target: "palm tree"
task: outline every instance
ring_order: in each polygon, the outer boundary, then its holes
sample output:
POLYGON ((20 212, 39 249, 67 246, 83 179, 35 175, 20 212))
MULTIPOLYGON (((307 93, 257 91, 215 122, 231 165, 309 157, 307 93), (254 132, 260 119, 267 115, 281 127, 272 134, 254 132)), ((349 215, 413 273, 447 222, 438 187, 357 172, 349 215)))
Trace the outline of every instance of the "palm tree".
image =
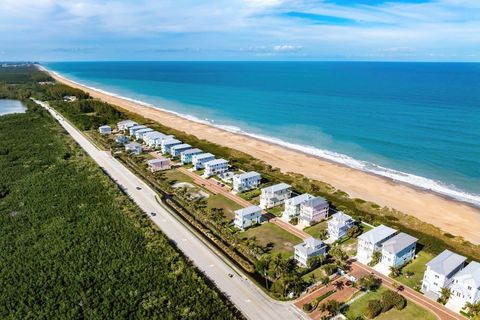
POLYGON ((331 281, 329 277, 327 276, 326 276, 321 279, 321 283, 325 286, 327 286, 330 282, 331 281))
POLYGON ((469 302, 467 303, 466 303, 465 307, 471 315, 475 316, 480 315, 480 302, 475 303, 471 303, 469 302))
POLYGON ((397 277, 401 275, 401 269, 400 267, 392 266, 388 269, 390 270, 391 274, 393 277, 397 277))
POLYGON ((441 288, 440 297, 440 303, 441 301, 444 305, 447 302, 451 295, 451 290, 448 288, 441 288))
POLYGON ((379 251, 374 251, 372 255, 372 258, 370 262, 369 263, 370 266, 374 266, 375 265, 380 261, 381 257, 381 252, 379 251))

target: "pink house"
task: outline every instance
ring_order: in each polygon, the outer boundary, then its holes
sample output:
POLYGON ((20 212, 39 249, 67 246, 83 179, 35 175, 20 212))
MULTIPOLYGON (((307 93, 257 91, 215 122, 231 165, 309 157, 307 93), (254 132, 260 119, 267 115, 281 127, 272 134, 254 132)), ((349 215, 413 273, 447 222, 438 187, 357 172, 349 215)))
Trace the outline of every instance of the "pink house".
POLYGON ((159 158, 153 159, 148 161, 148 165, 149 169, 153 172, 170 169, 171 168, 171 164, 169 159, 165 158, 161 157, 163 158, 159 158))
POLYGON ((329 210, 329 205, 325 198, 319 197, 314 197, 304 202, 300 205, 300 209, 299 222, 305 225, 310 225, 314 222, 323 220, 327 218, 329 210))

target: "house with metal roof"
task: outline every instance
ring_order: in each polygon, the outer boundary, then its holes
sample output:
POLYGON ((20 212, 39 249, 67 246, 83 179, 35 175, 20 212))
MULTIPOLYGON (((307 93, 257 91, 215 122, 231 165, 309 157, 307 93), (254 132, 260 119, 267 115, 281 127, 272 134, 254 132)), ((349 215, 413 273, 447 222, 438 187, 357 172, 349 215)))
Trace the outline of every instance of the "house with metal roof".
POLYGON ((98 130, 101 135, 107 135, 112 133, 112 128, 110 126, 106 125, 103 125, 99 127, 98 130))
POLYGON ((326 255, 327 245, 320 240, 312 237, 310 237, 306 239, 305 238, 304 242, 294 246, 294 258, 296 262, 300 265, 304 267, 308 267, 308 261, 315 256, 326 255))
POLYGON ((170 153, 172 156, 173 157, 177 157, 181 155, 181 152, 191 149, 191 145, 184 143, 183 144, 179 144, 172 147, 170 151, 170 153))
POLYGON ((464 266, 467 258, 448 250, 444 250, 443 252, 431 260, 426 265, 426 270, 422 282, 421 291, 434 300, 436 300, 440 297, 442 288, 447 288, 453 281, 453 276, 461 270, 464 266))
POLYGON ((142 125, 135 125, 133 126, 129 128, 128 127, 129 134, 130 136, 134 136, 136 132, 136 131, 147 128, 146 126, 142 125))
POLYGON ((167 170, 171 168, 171 163, 169 159, 162 157, 161 158, 157 158, 153 159, 147 161, 148 166, 151 172, 154 172, 163 170, 167 170))
POLYGON ((448 301, 446 306, 454 310, 458 311, 465 307, 465 303, 470 303, 474 304, 480 301, 480 262, 472 261, 463 269, 453 276, 453 281, 450 287, 451 291, 451 295, 448 301))
POLYGON ((293 218, 299 216, 300 212, 300 208, 301 204, 310 199, 314 198, 315 197, 307 193, 305 193, 285 200, 284 203, 285 204, 284 209, 282 216, 285 220, 289 221, 293 218))
POLYGON ((260 184, 261 180, 261 176, 258 172, 250 171, 252 172, 241 173, 243 174, 238 174, 233 176, 233 190, 237 192, 242 192, 248 190, 257 188, 260 184))
POLYGON ((389 239, 395 236, 398 231, 384 225, 381 225, 363 234, 358 237, 357 252, 357 260, 363 263, 367 264, 372 258, 374 251, 381 251, 382 244, 389 239))
POLYGON ((192 156, 192 164, 194 165, 194 169, 197 170, 202 169, 204 168, 204 164, 207 162, 215 159, 215 157, 213 154, 209 153, 200 153, 202 154, 197 154, 192 156))
POLYGON ((124 120, 117 123, 117 129, 120 131, 128 130, 131 127, 138 125, 138 123, 134 121, 130 120, 124 120))
POLYGON ((224 159, 215 159, 204 163, 205 170, 203 175, 206 177, 209 177, 223 173, 227 171, 228 171, 228 161, 224 159))
POLYGON ((305 226, 309 226, 316 222, 326 219, 328 216, 329 208, 329 204, 325 198, 319 197, 314 197, 307 200, 300 205, 299 223, 305 226))
POLYGON ((414 237, 402 232, 387 240, 383 242, 381 248, 382 256, 380 262, 387 270, 391 267, 398 267, 402 266, 414 258, 415 254, 416 246, 418 239, 414 237))
POLYGON ((242 230, 253 225, 257 223, 260 223, 262 212, 261 214, 262 209, 260 207, 256 206, 251 206, 249 207, 240 209, 235 211, 235 214, 234 225, 238 228, 242 230))
POLYGON ((266 209, 274 207, 283 204, 286 199, 290 198, 291 194, 291 186, 285 183, 280 183, 275 185, 261 189, 260 202, 260 206, 262 209, 266 209))
POLYGON ((171 146, 172 147, 176 145, 182 144, 183 143, 179 140, 173 138, 170 138, 162 140, 161 145, 161 152, 164 154, 170 154, 171 150, 171 146))
POLYGON ((338 240, 342 238, 346 235, 348 230, 355 224, 355 220, 350 216, 341 211, 339 211, 332 215, 331 219, 327 223, 327 231, 330 239, 334 241, 338 240))
POLYGON ((203 152, 202 150, 197 148, 192 148, 194 149, 189 149, 185 151, 181 152, 181 161, 183 164, 187 164, 192 163, 193 156, 196 155, 202 154, 203 152))
POLYGON ((135 142, 133 142, 125 145, 125 151, 138 155, 139 154, 142 152, 142 147, 139 143, 135 142))
POLYGON ((155 130, 152 129, 147 127, 136 131, 135 134, 135 138, 138 140, 143 140, 144 135, 155 130))
POLYGON ((159 140, 165 137, 166 137, 166 135, 157 131, 151 131, 144 134, 143 139, 144 143, 149 147, 151 148, 155 148, 157 146, 157 142, 159 142, 159 140))

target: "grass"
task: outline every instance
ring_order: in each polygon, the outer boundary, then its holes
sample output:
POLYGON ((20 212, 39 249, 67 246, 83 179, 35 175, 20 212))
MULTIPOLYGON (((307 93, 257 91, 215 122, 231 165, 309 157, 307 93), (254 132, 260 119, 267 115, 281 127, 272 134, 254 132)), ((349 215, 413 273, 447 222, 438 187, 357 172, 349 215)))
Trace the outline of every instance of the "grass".
POLYGON ((312 237, 316 238, 320 238, 320 233, 321 235, 322 231, 327 229, 327 221, 323 221, 313 226, 305 228, 304 231, 311 235, 312 237))
POLYGON ((433 254, 429 253, 425 251, 421 251, 417 254, 417 258, 412 261, 408 264, 402 269, 402 275, 394 279, 395 280, 409 287, 413 288, 418 285, 419 285, 423 278, 424 273, 426 269, 426 264, 434 257, 433 254), (414 273, 412 277, 408 278, 406 277, 406 273, 410 271, 414 273))
POLYGON ((281 217, 283 213, 283 206, 276 206, 276 207, 269 209, 268 212, 278 217, 281 217))
POLYGON ((210 196, 207 200, 207 209, 216 208, 222 208, 224 211, 225 215, 228 220, 233 220, 235 215, 234 211, 242 208, 242 206, 232 200, 227 198, 224 196, 220 194, 215 194, 217 195, 210 195, 210 196))
POLYGON ((254 227, 242 232, 238 236, 241 238, 250 238, 255 237, 258 245, 264 247, 271 246, 271 253, 279 253, 285 258, 291 257, 294 251, 293 246, 298 244, 302 242, 302 240, 294 235, 288 232, 276 225, 272 223, 264 223, 264 224, 254 227))
POLYGON ((315 282, 326 276, 326 274, 322 266, 319 267, 309 272, 302 276, 302 279, 309 281, 312 279, 312 275, 314 280, 315 278, 315 282))
MULTIPOLYGON (((385 313, 382 313, 374 319, 381 320, 388 320, 407 319, 412 320, 416 319, 427 320, 436 320, 435 316, 428 311, 410 301, 407 301, 407 306, 402 310, 392 309, 385 313)), ((375 299, 380 299, 383 292, 387 290, 385 287, 380 287, 377 291, 368 293, 352 303, 348 308, 346 312, 347 319, 355 319, 358 317, 362 318, 366 311, 367 307, 369 301, 375 299)))
POLYGON ((173 184, 177 182, 186 182, 193 183, 193 179, 189 176, 179 171, 175 170, 166 170, 168 171, 163 171, 163 177, 167 180, 168 180, 170 184, 173 184))

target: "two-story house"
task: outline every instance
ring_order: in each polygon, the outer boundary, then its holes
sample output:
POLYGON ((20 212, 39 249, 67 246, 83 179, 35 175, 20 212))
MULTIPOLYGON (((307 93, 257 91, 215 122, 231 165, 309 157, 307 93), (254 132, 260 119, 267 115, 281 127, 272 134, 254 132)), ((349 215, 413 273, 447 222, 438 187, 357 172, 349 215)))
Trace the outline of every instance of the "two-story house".
POLYGON ((329 207, 327 200, 321 197, 314 197, 307 200, 300 205, 299 223, 306 226, 312 225, 315 222, 323 220, 328 217, 329 207))
POLYGON ((375 251, 381 251, 381 245, 387 240, 393 237, 398 231, 384 225, 379 226, 366 232, 358 237, 357 252, 357 260, 365 264, 369 263, 375 251))
POLYGON ((355 224, 355 220, 350 216, 341 211, 339 211, 332 215, 331 219, 327 223, 327 229, 329 238, 335 241, 340 239, 344 237, 349 229, 355 224))
POLYGON ((260 207, 256 206, 251 206, 249 207, 240 209, 235 211, 235 216, 234 223, 235 227, 236 227, 242 230, 253 225, 257 223, 260 223, 260 221, 262 214, 262 210, 260 207))
POLYGON ((257 188, 260 184, 261 180, 261 176, 258 172, 250 171, 252 172, 241 173, 243 174, 238 174, 233 176, 233 190, 237 192, 241 192, 252 189, 257 188))
POLYGON ((308 267, 308 261, 313 257, 326 254, 327 246, 321 240, 313 238, 314 237, 310 237, 306 239, 305 238, 304 242, 294 246, 294 258, 296 262, 300 265, 304 267, 308 267))
POLYGON ((465 307, 466 303, 470 303, 474 304, 480 301, 480 262, 472 261, 463 269, 453 276, 453 280, 450 287, 451 291, 451 296, 447 303, 447 307, 452 309, 458 311, 465 307))
POLYGON ((262 209, 266 209, 274 207, 283 203, 286 199, 290 198, 291 194, 291 186, 285 183, 281 183, 261 189, 260 202, 260 206, 262 209))

